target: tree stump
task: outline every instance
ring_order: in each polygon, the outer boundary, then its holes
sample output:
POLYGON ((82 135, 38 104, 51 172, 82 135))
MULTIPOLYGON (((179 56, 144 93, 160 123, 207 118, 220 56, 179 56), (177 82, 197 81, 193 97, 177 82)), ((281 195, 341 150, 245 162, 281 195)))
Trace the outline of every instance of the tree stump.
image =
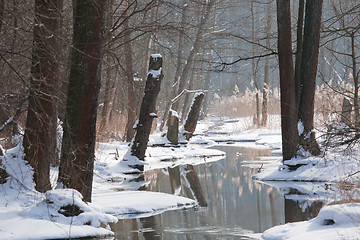
POLYGON ((176 145, 178 144, 179 122, 179 118, 177 112, 173 110, 169 110, 169 115, 167 123, 168 130, 167 131, 167 138, 171 143, 176 145))
POLYGON ((149 69, 143 98, 140 110, 139 118, 135 126, 136 131, 130 147, 130 153, 125 155, 124 161, 129 161, 129 165, 141 171, 144 169, 143 162, 145 158, 145 153, 151 130, 153 119, 157 117, 156 113, 156 100, 159 93, 160 89, 161 82, 163 78, 162 69, 162 56, 159 54, 152 54, 150 58, 149 69))
POLYGON ((199 94, 195 94, 193 102, 189 113, 184 126, 184 135, 187 141, 188 140, 192 137, 192 136, 195 131, 196 126, 199 118, 201 108, 201 104, 204 98, 204 93, 197 93, 199 94))

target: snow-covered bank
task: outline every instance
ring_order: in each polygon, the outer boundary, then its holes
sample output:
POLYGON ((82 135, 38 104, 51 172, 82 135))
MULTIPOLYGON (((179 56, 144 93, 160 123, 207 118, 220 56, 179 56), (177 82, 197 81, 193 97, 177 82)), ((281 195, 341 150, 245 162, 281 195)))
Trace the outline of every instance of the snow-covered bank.
MULTIPOLYGON (((146 217, 170 210, 192 208, 198 204, 195 200, 169 194, 145 191, 135 191, 147 183, 142 181, 131 181, 139 175, 127 173, 134 171, 121 161, 128 148, 128 143, 116 142, 100 143, 96 155, 94 174, 92 203, 84 203, 79 192, 69 189, 57 189, 49 191, 44 194, 37 192, 32 178, 33 172, 32 168, 23 160, 24 156, 21 145, 5 151, 5 156, 0 156, 1 163, 9 175, 6 183, 0 185, 0 239, 43 239, 74 238, 90 236, 105 236, 114 234, 109 227, 108 223, 117 221, 117 219, 146 217), (77 212, 75 216, 65 216, 68 211, 73 211, 77 212), (125 187, 128 191, 118 190, 125 187)), ((206 148, 211 142, 199 139, 190 144, 179 147, 148 147, 145 170, 160 168, 182 164, 200 164, 206 162, 219 160, 224 157, 224 153, 218 150, 206 148)), ((57 168, 51 168, 51 181, 55 188, 57 177, 57 168)), ((155 134, 150 141, 157 142, 161 140, 160 136, 155 134)))
POLYGON ((255 175, 254 179, 277 188, 281 191, 285 199, 290 199, 295 200, 302 211, 306 211, 312 204, 321 201, 324 206, 320 211, 317 217, 308 221, 287 224, 274 227, 267 230, 261 235, 255 234, 250 236, 257 238, 268 239, 323 239, 327 240, 334 239, 359 239, 360 233, 360 204, 350 203, 345 202, 359 202, 360 196, 359 192, 360 168, 360 155, 359 146, 354 146, 351 148, 346 148, 346 146, 326 149, 324 155, 319 157, 310 156, 291 160, 288 164, 304 164, 295 171, 290 171, 287 167, 282 165, 280 153, 281 153, 281 141, 280 118, 276 119, 274 115, 270 129, 251 129, 248 124, 252 119, 236 120, 223 120, 224 125, 219 125, 211 131, 223 134, 209 138, 215 141, 218 138, 225 142, 228 134, 232 134, 228 140, 240 142, 246 140, 253 141, 252 144, 268 146, 275 155, 274 157, 261 158, 254 162, 246 162, 247 166, 259 169, 261 172, 255 175))
POLYGON ((262 239, 275 240, 285 239, 290 240, 298 240, 311 239, 322 240, 355 239, 359 239, 360 233, 360 204, 342 204, 340 205, 332 205, 323 207, 320 211, 317 217, 311 220, 297 223, 289 223, 284 225, 276 226, 266 231, 262 234, 262 239))

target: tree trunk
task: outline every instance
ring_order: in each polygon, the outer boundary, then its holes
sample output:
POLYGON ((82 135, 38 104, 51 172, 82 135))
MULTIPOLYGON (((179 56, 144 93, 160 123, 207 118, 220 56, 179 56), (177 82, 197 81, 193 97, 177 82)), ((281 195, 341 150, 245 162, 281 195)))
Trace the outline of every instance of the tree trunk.
POLYGON ((167 102, 165 109, 164 114, 161 120, 160 131, 162 131, 165 125, 165 123, 168 117, 168 114, 172 104, 172 98, 176 96, 177 89, 178 83, 179 85, 181 71, 183 64, 182 64, 185 41, 185 33, 184 35, 185 28, 187 21, 187 13, 189 5, 190 4, 186 4, 186 0, 182 2, 183 9, 182 7, 182 16, 180 26, 181 28, 179 32, 178 40, 178 44, 177 59, 175 76, 173 81, 173 85, 171 89, 171 93, 167 102))
POLYGON ((297 48, 295 58, 296 56, 295 63, 295 88, 296 104, 298 107, 300 102, 301 86, 301 82, 300 77, 301 73, 300 71, 302 56, 303 38, 303 34, 304 14, 304 6, 305 8, 304 0, 299 0, 298 18, 297 23, 297 48))
POLYGON ((130 34, 129 28, 128 19, 126 19, 123 24, 124 24, 124 29, 127 33, 124 36, 125 45, 124 43, 125 63, 125 67, 127 82, 127 113, 128 117, 126 127, 126 141, 129 142, 131 141, 135 133, 134 125, 136 120, 136 116, 137 102, 134 83, 134 77, 132 51, 132 46, 130 34))
POLYGON ((149 70, 146 83, 144 95, 140 111, 138 122, 135 127, 136 131, 135 135, 130 147, 130 157, 129 152, 124 156, 124 161, 129 161, 129 165, 143 172, 144 167, 142 162, 145 160, 145 153, 151 130, 153 120, 156 116, 156 100, 158 95, 160 91, 160 87, 163 76, 162 69, 162 57, 158 54, 152 54, 150 57, 149 70), (131 158, 135 156, 135 159, 131 158))
POLYGON ((359 101, 359 75, 357 69, 356 49, 355 40, 355 34, 353 33, 350 35, 351 39, 351 46, 352 66, 352 72, 354 84, 354 103, 353 101, 355 116, 355 123, 356 133, 359 134, 360 132, 360 120, 359 101))
POLYGON ((2 31, 3 25, 3 18, 5 6, 5 0, 0 0, 0 32, 2 31))
POLYGON ((280 82, 281 104, 281 119, 282 135, 283 161, 288 160, 296 155, 298 142, 299 139, 297 129, 297 110, 295 96, 295 86, 294 71, 292 53, 291 26, 290 1, 286 0, 277 0, 277 14, 278 36, 278 54, 279 62, 280 82))
POLYGON ((106 70, 105 77, 106 78, 104 90, 104 98, 103 105, 101 113, 100 118, 99 134, 103 140, 105 140, 109 137, 108 126, 111 111, 113 103, 113 99, 115 98, 115 89, 116 89, 113 77, 112 76, 111 71, 112 67, 108 66, 108 69, 106 70))
POLYGON ((177 145, 178 143, 179 124, 179 119, 178 115, 175 111, 171 110, 170 111, 167 124, 168 131, 167 129, 167 139, 173 144, 177 145))
MULTIPOLYGON (((262 113, 261 126, 265 126, 267 125, 268 111, 268 103, 269 83, 269 65, 270 59, 268 55, 265 59, 264 74, 263 98, 262 107, 262 113)), ((271 4, 269 2, 268 6, 267 17, 267 23, 265 31, 268 37, 267 36, 266 43, 266 47, 270 49, 271 45, 270 44, 271 26, 272 18, 271 8, 271 4)))
POLYGON ((320 154, 320 149, 315 138, 315 134, 313 130, 314 126, 314 102, 316 83, 316 77, 319 51, 320 31, 321 24, 322 0, 313 0, 306 2, 303 43, 300 72, 300 81, 302 85, 301 90, 299 109, 299 121, 301 121, 304 127, 304 131, 301 135, 300 143, 304 149, 309 151, 312 155, 316 155, 320 154))
MULTIPOLYGON (((201 43, 205 29, 207 21, 208 21, 210 14, 210 12, 216 1, 214 0, 209 0, 204 7, 204 13, 203 17, 201 17, 200 21, 197 27, 197 32, 193 45, 187 58, 186 63, 180 76, 179 82, 179 86, 177 92, 178 94, 182 92, 184 90, 191 67, 196 54, 198 53, 200 48, 201 48, 201 43)), ((173 104, 173 105, 172 109, 178 112, 180 108, 179 101, 178 101, 173 104)))
MULTIPOLYGON (((252 62, 252 78, 255 88, 255 100, 256 110, 256 114, 254 118, 254 124, 257 126, 259 126, 260 120, 260 108, 259 89, 257 75, 257 64, 256 59, 253 59, 252 62)), ((251 26, 252 36, 252 42, 255 42, 255 21, 256 21, 254 13, 254 5, 252 0, 251 2, 251 12, 252 22, 251 26)), ((254 44, 252 44, 252 55, 255 56, 256 54, 256 45, 254 44)))
MULTIPOLYGON (((187 93, 185 96, 184 102, 181 115, 181 119, 180 122, 183 123, 189 110, 191 102, 191 97, 190 93, 187 93)), ((195 74, 195 70, 194 70, 196 67, 192 69, 191 77, 190 78, 187 89, 189 90, 193 90, 194 88, 194 81, 198 74, 195 74)))
POLYGON ((73 46, 71 60, 71 65, 66 113, 64 125, 64 131, 61 160, 59 171, 59 183, 67 188, 73 188, 79 191, 83 196, 85 201, 91 202, 95 144, 96 138, 96 121, 98 101, 98 95, 100 88, 100 81, 101 61, 103 54, 103 33, 106 4, 100 0, 84 0, 82 1, 74 1, 73 46))
POLYGON ((200 113, 202 100, 204 99, 205 94, 203 93, 199 93, 195 95, 194 98, 192 105, 184 126, 184 134, 186 138, 186 140, 189 140, 192 136, 195 131, 197 123, 200 113))
POLYGON ((40 0, 36 0, 35 5, 35 25, 33 35, 33 47, 30 86, 30 91, 28 107, 28 112, 23 143, 26 158, 34 170, 34 178, 36 191, 44 192, 51 189, 50 180, 50 163, 56 160, 56 145, 57 107, 57 94, 59 86, 59 65, 57 61, 59 56, 59 48, 58 35, 60 27, 61 11, 63 3, 62 0, 52 1, 40 0))

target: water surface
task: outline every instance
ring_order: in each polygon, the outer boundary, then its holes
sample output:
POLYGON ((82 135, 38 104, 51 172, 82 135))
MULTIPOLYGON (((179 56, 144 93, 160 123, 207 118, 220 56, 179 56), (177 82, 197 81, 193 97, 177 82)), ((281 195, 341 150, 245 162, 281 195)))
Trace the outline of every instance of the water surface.
POLYGON ((148 171, 137 180, 146 182, 141 190, 162 192, 184 196, 198 201, 200 206, 194 209, 170 211, 150 217, 145 218, 120 220, 111 226, 116 235, 114 239, 189 239, 193 240, 202 239, 249 239, 249 233, 260 233, 273 226, 290 221, 300 221, 316 216, 322 203, 315 204, 314 210, 311 205, 306 209, 300 208, 298 203, 281 194, 279 190, 268 185, 253 181, 251 177, 259 170, 247 166, 243 162, 257 161, 259 157, 272 156, 267 148, 256 148, 227 145, 215 147, 226 152, 226 158, 222 160, 199 165, 183 165, 172 168, 160 169, 148 171))

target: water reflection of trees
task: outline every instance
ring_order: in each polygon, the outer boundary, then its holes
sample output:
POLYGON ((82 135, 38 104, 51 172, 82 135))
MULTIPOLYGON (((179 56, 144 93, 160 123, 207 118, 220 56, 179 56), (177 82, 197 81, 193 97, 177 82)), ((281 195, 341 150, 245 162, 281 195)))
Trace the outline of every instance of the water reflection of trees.
POLYGON ((271 155, 268 149, 245 148, 229 146, 220 148, 226 152, 227 159, 194 166, 190 165, 182 165, 169 168, 147 171, 135 181, 144 181, 140 190, 163 192, 195 199, 202 208, 197 210, 170 212, 134 221, 132 220, 131 239, 152 239, 166 239, 169 235, 178 239, 176 235, 181 233, 182 238, 191 239, 200 234, 202 239, 217 239, 214 230, 219 231, 218 235, 225 234, 237 228, 251 230, 255 232, 262 232, 270 227, 290 221, 299 221, 314 217, 322 206, 322 202, 310 202, 305 207, 301 201, 293 200, 295 191, 285 191, 279 192, 278 188, 260 183, 252 180, 252 176, 258 171, 243 165, 243 161, 258 161, 260 157, 271 155))

